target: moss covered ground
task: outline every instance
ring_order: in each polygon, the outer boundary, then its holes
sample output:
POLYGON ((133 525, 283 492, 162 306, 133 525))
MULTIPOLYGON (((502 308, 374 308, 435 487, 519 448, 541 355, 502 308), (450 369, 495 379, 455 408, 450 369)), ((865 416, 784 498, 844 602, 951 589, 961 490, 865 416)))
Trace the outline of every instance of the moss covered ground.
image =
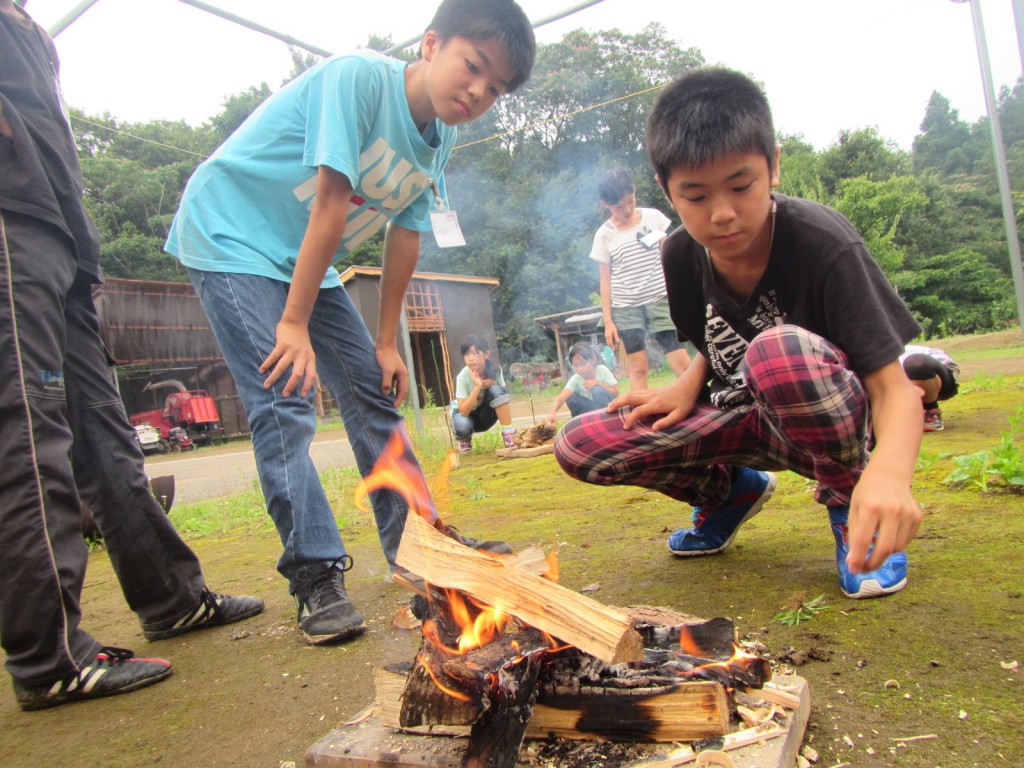
MULTIPOLYGON (((1024 495, 997 488, 988 493, 944 483, 956 455, 993 448, 1024 401, 1024 350, 1016 333, 944 341, 964 368, 964 392, 943 406, 947 430, 925 435, 914 487, 927 519, 910 549, 909 587, 884 599, 857 601, 846 599, 836 585, 831 535, 823 512, 811 499, 809 482, 787 472, 766 510, 747 525, 729 550, 714 558, 671 558, 663 543, 668 532, 686 522, 689 510, 654 493, 630 488, 598 488, 571 481, 549 456, 500 461, 481 443, 451 475, 442 500, 446 519, 469 534, 559 548, 563 584, 574 589, 600 584, 593 598, 612 605, 654 604, 698 615, 732 617, 743 636, 762 641, 771 659, 810 657, 796 670, 812 687, 812 712, 806 741, 820 753, 819 766, 962 768, 1024 765, 1022 671, 1003 668, 1010 661, 1024 662, 1024 495), (828 609, 792 628, 772 619, 794 599, 822 596, 828 609)), ((148 644, 121 596, 104 551, 93 552, 83 598, 86 627, 106 643, 172 659, 176 673, 164 683, 132 694, 30 714, 17 711, 9 686, 0 684, 0 765, 10 768, 46 766, 261 766, 302 765, 305 749, 373 701, 372 668, 412 657, 416 636, 391 628, 391 616, 407 595, 388 583, 371 519, 346 501, 351 484, 343 477, 331 480, 341 528, 357 564, 348 577, 351 592, 371 626, 364 638, 341 647, 305 647, 294 626, 294 608, 273 566, 280 548, 275 533, 239 511, 240 524, 189 538, 214 589, 259 595, 267 601, 267 612, 242 624, 148 644)))

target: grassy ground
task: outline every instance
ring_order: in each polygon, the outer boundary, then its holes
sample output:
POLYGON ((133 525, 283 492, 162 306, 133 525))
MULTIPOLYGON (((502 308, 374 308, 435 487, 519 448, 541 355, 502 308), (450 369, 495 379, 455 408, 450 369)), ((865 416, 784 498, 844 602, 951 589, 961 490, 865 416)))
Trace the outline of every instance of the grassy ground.
MULTIPOLYGON (((853 601, 843 597, 835 581, 832 540, 823 512, 811 501, 809 483, 788 473, 766 510, 746 526, 732 548, 716 558, 673 559, 663 546, 667 533, 687 521, 689 509, 642 489, 590 487, 566 478, 550 456, 499 461, 481 440, 438 496, 446 519, 470 534, 559 547, 563 583, 573 589, 600 583, 593 597, 611 605, 655 604, 703 616, 730 616, 745 636, 760 639, 773 659, 810 656, 797 670, 812 686, 812 712, 807 740, 821 755, 818 766, 957 768, 1024 765, 1021 673, 1001 665, 1024 657, 1024 494, 951 486, 943 482, 954 468, 953 456, 994 448, 1024 401, 1024 349, 1017 333, 940 341, 964 367, 963 393, 944 406, 947 431, 925 435, 914 488, 928 516, 910 550, 909 587, 883 600, 853 601), (792 600, 822 596, 828 609, 793 628, 772 620, 792 600), (925 734, 935 739, 896 741, 925 734)), ((240 625, 155 643, 144 642, 102 551, 93 554, 83 596, 86 627, 105 642, 172 659, 176 672, 168 681, 136 693, 37 713, 18 712, 9 688, 0 685, 0 765, 10 768, 45 766, 268 766, 302 762, 306 748, 373 701, 372 668, 412 657, 416 635, 390 628, 391 617, 406 595, 388 583, 370 515, 352 509, 353 473, 338 470, 328 478, 330 493, 356 567, 348 576, 350 591, 370 622, 368 635, 349 645, 323 649, 304 646, 295 628, 293 607, 273 566, 280 546, 256 495, 173 512, 176 523, 189 530, 219 531, 189 536, 212 586, 225 592, 258 594, 268 602, 267 612, 240 625)), ((446 439, 435 431, 419 442, 426 467, 437 467, 446 439)), ((528 397, 520 395, 517 410, 529 414, 528 397)))

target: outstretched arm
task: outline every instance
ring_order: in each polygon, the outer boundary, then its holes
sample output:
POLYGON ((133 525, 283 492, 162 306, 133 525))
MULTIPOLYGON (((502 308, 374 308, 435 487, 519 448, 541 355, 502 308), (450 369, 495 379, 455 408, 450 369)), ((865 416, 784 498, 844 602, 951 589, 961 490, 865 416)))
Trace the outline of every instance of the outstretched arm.
POLYGON ((548 423, 553 425, 557 419, 557 412, 573 393, 573 390, 567 388, 562 390, 556 398, 551 408, 546 420, 548 423))
POLYGON ((859 573, 878 569, 893 552, 902 551, 916 534, 923 517, 922 509, 911 493, 911 481, 921 442, 921 421, 920 400, 916 389, 911 385, 898 361, 894 361, 863 377, 871 407, 873 430, 876 442, 871 457, 852 494, 848 522, 850 551, 847 563, 852 572, 859 573), (867 552, 874 538, 874 548, 870 557, 867 552))
POLYGON ((615 411, 626 406, 632 406, 632 410, 624 418, 623 424, 628 430, 639 419, 649 416, 663 416, 652 424, 652 428, 656 431, 675 425, 687 417, 692 411, 703 387, 709 376, 710 368, 705 358, 699 353, 685 372, 669 385, 660 388, 631 392, 616 398, 608 406, 608 411, 615 411))

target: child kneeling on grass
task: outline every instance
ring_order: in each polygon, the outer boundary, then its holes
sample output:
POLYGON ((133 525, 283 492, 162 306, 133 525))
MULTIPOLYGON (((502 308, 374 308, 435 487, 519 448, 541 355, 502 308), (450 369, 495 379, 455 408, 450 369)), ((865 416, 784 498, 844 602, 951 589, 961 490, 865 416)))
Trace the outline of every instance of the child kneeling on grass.
POLYGON ((556 423, 558 409, 565 403, 573 417, 594 410, 606 408, 611 401, 619 395, 617 381, 609 369, 599 362, 600 358, 597 349, 585 342, 578 342, 569 349, 568 358, 574 373, 554 402, 547 417, 547 422, 552 425, 556 423))
POLYGON ((875 597, 903 589, 907 579, 906 545, 916 535, 923 513, 910 488, 922 433, 920 400, 898 361, 906 343, 921 329, 888 282, 848 220, 820 204, 772 193, 778 182, 778 151, 768 102, 758 86, 743 74, 724 69, 703 69, 683 74, 661 93, 647 122, 646 145, 659 182, 684 224, 663 242, 662 252, 671 316, 680 335, 696 344, 699 352, 686 372, 668 386, 617 397, 606 410, 587 413, 568 422, 557 435, 554 454, 565 471, 584 481, 601 484, 630 484, 654 489, 693 506, 692 525, 675 531, 667 541, 675 556, 714 555, 729 546, 741 525, 761 510, 777 484, 773 470, 788 469, 817 481, 816 500, 825 505, 835 540, 840 589, 851 598, 875 597))
POLYGON ((459 347, 465 363, 456 380, 456 402, 452 415, 452 427, 458 441, 458 450, 463 453, 472 451, 472 434, 488 431, 495 423, 500 422, 503 441, 505 448, 515 447, 513 440, 515 429, 511 423, 510 395, 507 391, 501 367, 491 359, 489 343, 481 336, 469 335, 459 347))

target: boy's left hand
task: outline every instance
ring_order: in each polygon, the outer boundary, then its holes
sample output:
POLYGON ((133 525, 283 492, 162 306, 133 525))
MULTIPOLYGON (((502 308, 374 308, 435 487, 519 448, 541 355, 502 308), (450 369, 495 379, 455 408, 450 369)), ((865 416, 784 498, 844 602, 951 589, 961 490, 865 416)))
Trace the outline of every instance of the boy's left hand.
POLYGON ((394 392, 395 396, 393 403, 395 407, 399 406, 408 393, 408 370, 395 346, 386 346, 376 345, 375 350, 377 360, 382 372, 381 391, 386 397, 394 392))
POLYGON ((291 373, 282 391, 283 396, 289 397, 301 383, 299 394, 305 398, 317 383, 315 355, 310 342, 307 325, 281 320, 276 327, 276 345, 261 365, 259 370, 261 374, 270 371, 270 375, 264 380, 264 388, 269 389, 291 367, 291 373))
POLYGON ((904 550, 915 536, 923 518, 923 512, 911 492, 909 485, 900 478, 889 477, 884 468, 869 464, 852 493, 848 523, 850 553, 846 561, 852 573, 862 573, 878 569, 892 553, 904 550), (874 547, 869 558, 868 552, 873 542, 874 547))

